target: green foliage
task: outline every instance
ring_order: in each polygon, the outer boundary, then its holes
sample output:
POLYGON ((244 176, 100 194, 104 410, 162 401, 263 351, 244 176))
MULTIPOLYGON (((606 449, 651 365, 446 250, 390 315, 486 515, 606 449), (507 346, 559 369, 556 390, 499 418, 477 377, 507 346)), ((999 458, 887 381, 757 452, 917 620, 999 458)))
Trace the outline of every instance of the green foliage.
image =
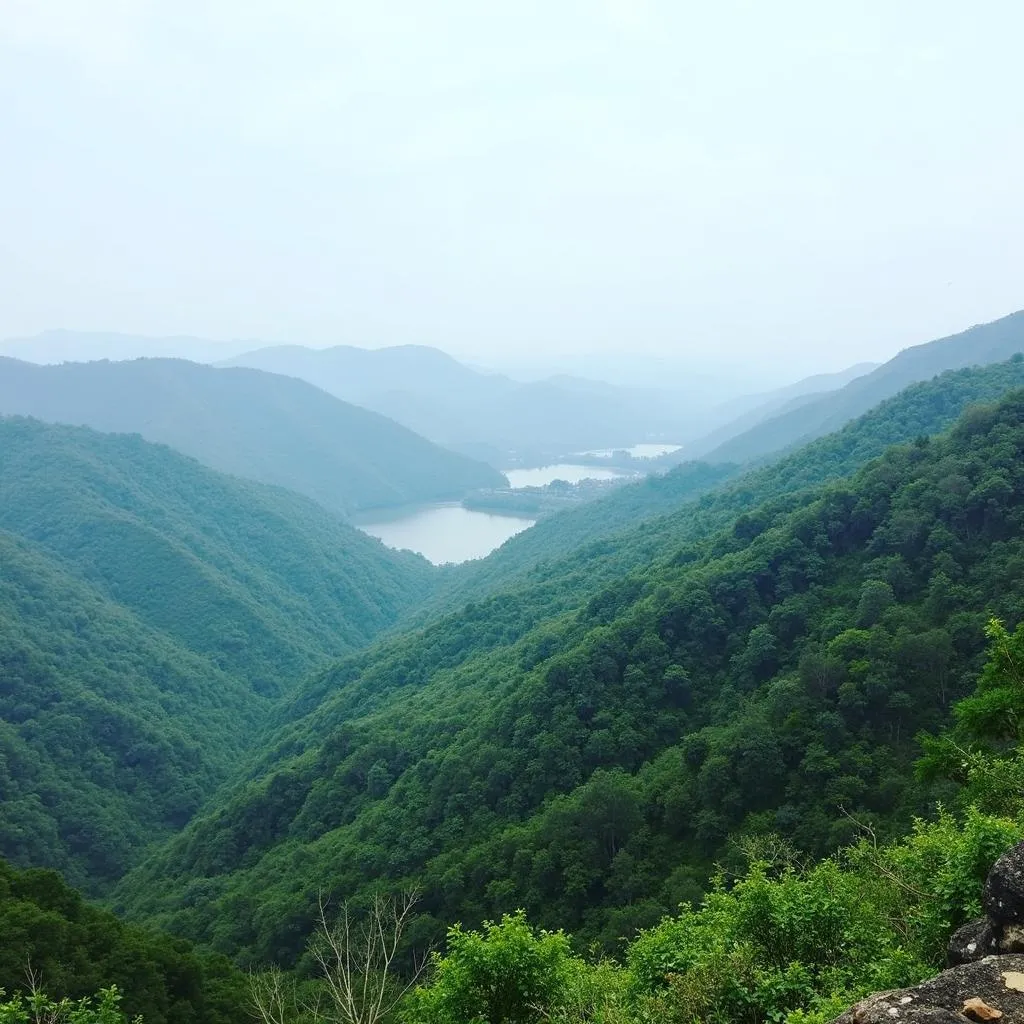
MULTIPOLYGON (((39 1021, 46 1021, 55 1024, 125 1024, 126 1019, 119 1009, 120 997, 115 986, 101 991, 95 999, 87 997, 76 1001, 65 999, 55 1001, 41 993, 33 993, 26 998, 17 994, 10 1000, 0 1002, 0 1024, 35 1024, 39 1021)), ((142 1017, 135 1017, 131 1024, 142 1024, 142 1017)), ((0 1001, 6 994, 0 988, 0 1001)))
POLYGON ((868 879, 843 871, 834 861, 826 861, 803 873, 789 867, 772 874, 767 864, 754 864, 749 873, 729 889, 720 878, 700 909, 686 911, 641 935, 628 951, 633 988, 638 995, 653 994, 667 1021, 777 1021, 795 1009, 817 1010, 820 998, 851 1000, 863 991, 918 981, 928 970, 884 923, 885 917, 873 896, 868 879))
POLYGON ((571 1022, 602 1024, 714 1024, 786 1022, 790 1024, 825 1024, 867 993, 915 984, 941 967, 950 931, 978 913, 982 881, 997 856, 1024 835, 1023 823, 971 813, 963 822, 944 812, 935 822, 917 821, 909 837, 884 845, 869 834, 836 856, 814 864, 803 863, 788 845, 768 836, 746 845, 753 862, 736 878, 719 872, 703 900, 643 931, 626 948, 622 966, 608 960, 591 961, 572 953, 565 935, 535 932, 520 913, 475 933, 452 929, 446 956, 436 958, 434 975, 409 1000, 405 1019, 412 1024, 571 1022))
POLYGON ((997 618, 987 624, 986 634, 990 642, 989 657, 975 692, 956 705, 956 721, 961 730, 969 735, 982 740, 1010 740, 1019 743, 1024 737, 1024 623, 1020 624, 1012 635, 997 618))
POLYGON ((796 1020, 826 1020, 869 992, 910 985, 935 972, 942 964, 947 939, 954 928, 979 912, 981 885, 993 861, 1024 834, 1020 823, 973 814, 962 824, 944 813, 935 823, 917 822, 911 835, 901 842, 881 846, 870 836, 837 856, 807 867, 794 865, 788 858, 754 862, 747 873, 730 885, 720 875, 699 909, 688 909, 640 935, 627 952, 632 989, 641 1004, 650 995, 666 1021, 779 1021, 799 1010, 796 1020))
POLYGON ((20 1024, 25 1014, 44 1004, 49 1011, 60 1006, 58 1020, 86 1024, 121 1024, 124 1018, 144 1017, 146 1024, 242 1024, 249 1019, 245 976, 223 958, 199 953, 186 942, 126 924, 108 912, 89 905, 54 872, 35 869, 19 872, 0 860, 0 990, 15 994, 5 1005, 0 999, 0 1021, 20 1024), (29 974, 49 996, 33 996, 29 974))
POLYGON ((589 597, 576 611, 550 617, 520 592, 496 597, 344 663, 316 680, 288 706, 256 770, 122 883, 118 906, 221 948, 288 962, 300 956, 319 887, 328 881, 337 897, 357 894, 371 884, 417 882, 426 894, 421 931, 440 939, 445 921, 479 924, 521 907, 543 928, 564 927, 607 949, 698 893, 713 860, 729 857, 729 836, 779 833, 806 853, 822 856, 851 841, 862 820, 886 838, 953 791, 946 782, 929 788, 914 779, 915 733, 942 729, 956 700, 967 693, 983 661, 983 626, 991 614, 1024 618, 1024 395, 1016 393, 997 406, 970 413, 948 436, 892 448, 849 480, 750 506, 741 519, 589 597))
POLYGON ((918 764, 919 774, 927 780, 943 775, 962 784, 961 803, 994 812, 1019 814, 1024 812, 1024 645, 1024 621, 1011 634, 1000 620, 992 619, 985 629, 989 640, 988 659, 975 691, 955 705, 955 727, 939 737, 921 736, 925 755, 918 764))
POLYGON ((435 956, 432 982, 418 990, 407 1015, 408 1020, 417 1024, 529 1024, 540 1019, 540 1008, 550 1011, 562 1005, 572 979, 584 970, 583 962, 572 955, 568 938, 561 932, 536 932, 527 922, 523 912, 504 916, 500 923, 485 922, 481 932, 467 932, 457 925, 449 930, 446 956, 435 956))
POLYGON ((293 490, 339 513, 397 504, 457 498, 476 488, 507 486, 500 472, 435 444, 377 413, 346 403, 296 378, 246 369, 221 369, 174 359, 143 359, 39 366, 2 357, 0 361, 0 414, 31 416, 50 422, 83 424, 105 432, 138 433, 150 441, 167 444, 214 469, 293 490))

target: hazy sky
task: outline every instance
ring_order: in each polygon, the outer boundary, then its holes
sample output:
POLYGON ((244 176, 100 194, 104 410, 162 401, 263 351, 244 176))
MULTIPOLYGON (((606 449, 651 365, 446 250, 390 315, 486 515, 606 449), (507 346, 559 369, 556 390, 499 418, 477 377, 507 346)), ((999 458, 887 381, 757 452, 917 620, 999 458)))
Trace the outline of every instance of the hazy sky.
POLYGON ((419 0, 0 0, 0 338, 53 327, 370 345, 423 341, 490 364, 542 361, 553 353, 624 350, 811 371, 874 357, 1024 307, 1024 4, 1007 2, 735 2, 419 0))

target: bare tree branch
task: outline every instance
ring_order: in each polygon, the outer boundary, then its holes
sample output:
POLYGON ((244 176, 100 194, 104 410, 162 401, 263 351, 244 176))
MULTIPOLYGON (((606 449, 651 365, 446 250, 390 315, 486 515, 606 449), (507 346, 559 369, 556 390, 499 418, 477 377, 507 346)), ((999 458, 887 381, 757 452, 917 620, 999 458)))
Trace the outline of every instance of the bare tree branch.
POLYGON ((249 978, 249 989, 253 1015, 264 1024, 287 1024, 291 1013, 290 1008, 294 1003, 294 993, 290 992, 283 972, 275 966, 265 971, 259 972, 251 971, 249 978))
POLYGON ((309 949, 326 992, 328 1006, 324 1008, 319 1003, 297 1006, 293 992, 286 992, 285 977, 279 968, 250 977, 251 998, 257 1019, 263 1024, 289 1024, 292 1006, 307 1019, 325 1024, 381 1024, 418 981, 427 963, 426 956, 415 959, 412 973, 399 978, 395 965, 403 934, 420 897, 419 891, 414 889, 397 896, 375 895, 365 915, 357 919, 351 905, 346 901, 332 917, 329 902, 322 892, 318 895, 318 925, 309 949))

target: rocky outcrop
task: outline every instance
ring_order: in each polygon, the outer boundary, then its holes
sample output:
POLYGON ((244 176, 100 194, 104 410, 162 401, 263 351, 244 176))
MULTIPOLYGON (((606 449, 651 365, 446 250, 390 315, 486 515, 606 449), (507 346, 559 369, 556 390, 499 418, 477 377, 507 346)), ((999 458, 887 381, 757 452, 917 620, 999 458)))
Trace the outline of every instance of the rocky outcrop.
POLYGON ((877 994, 859 1003, 836 1020, 835 1024, 892 1024, 899 1021, 908 1024, 966 1024, 966 1020, 983 1021, 998 1021, 1002 1024, 1024 1024, 1024 955, 1002 955, 989 957, 945 971, 931 980, 910 988, 877 994))
POLYGON ((874 995, 857 1004, 836 1020, 835 1024, 891 1024, 895 1021, 910 1024, 964 1024, 968 1019, 979 1023, 1024 1024, 1024 843, 1020 843, 1001 857, 990 871, 983 892, 984 917, 967 923, 954 933, 947 951, 948 969, 934 978, 914 987, 874 995))

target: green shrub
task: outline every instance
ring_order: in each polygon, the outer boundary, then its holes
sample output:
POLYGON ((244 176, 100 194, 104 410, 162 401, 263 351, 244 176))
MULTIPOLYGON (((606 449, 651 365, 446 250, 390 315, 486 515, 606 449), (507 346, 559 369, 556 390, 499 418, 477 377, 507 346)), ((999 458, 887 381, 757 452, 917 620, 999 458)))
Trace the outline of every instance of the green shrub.
MULTIPOLYGON (((26 996, 16 994, 6 1002, 4 990, 0 988, 0 1024, 38 1024, 41 1020, 53 1024, 125 1024, 126 1018, 119 1009, 120 995, 115 987, 102 990, 95 998, 86 998, 75 1001, 67 999, 56 1001, 39 992, 26 996)), ((136 1017, 131 1024, 142 1024, 142 1017, 136 1017)))
POLYGON ((526 1024, 543 1019, 540 1013, 566 1005, 570 991, 586 999, 580 987, 584 964, 572 954, 568 937, 562 932, 534 931, 521 911, 503 917, 500 923, 486 922, 481 931, 464 931, 457 925, 448 931, 448 955, 435 957, 433 982, 417 991, 409 1013, 409 1021, 418 1024, 526 1024))

